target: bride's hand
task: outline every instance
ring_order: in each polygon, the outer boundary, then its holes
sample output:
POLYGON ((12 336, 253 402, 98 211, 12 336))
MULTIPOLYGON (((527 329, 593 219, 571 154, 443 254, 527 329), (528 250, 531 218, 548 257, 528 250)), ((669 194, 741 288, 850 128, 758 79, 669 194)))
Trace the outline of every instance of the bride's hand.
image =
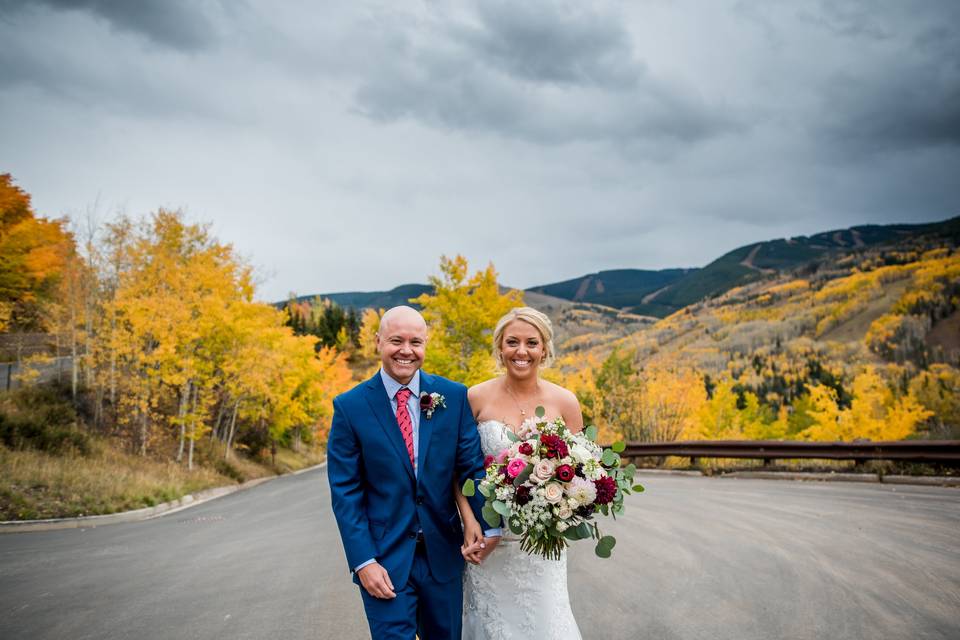
POLYGON ((479 553, 482 547, 481 546, 484 540, 482 530, 478 522, 472 519, 464 524, 464 543, 461 548, 461 552, 465 559, 475 564, 479 564, 479 553))

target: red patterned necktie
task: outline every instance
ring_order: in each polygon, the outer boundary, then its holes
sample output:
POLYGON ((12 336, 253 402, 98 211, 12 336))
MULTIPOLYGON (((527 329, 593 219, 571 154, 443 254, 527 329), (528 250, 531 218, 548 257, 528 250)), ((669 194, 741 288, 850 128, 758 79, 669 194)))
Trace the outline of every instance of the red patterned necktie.
POLYGON ((397 403, 397 409, 396 416, 411 463, 415 467, 413 443, 413 433, 412 422, 408 406, 408 401, 412 393, 410 389, 404 387, 399 390, 396 395, 397 403))

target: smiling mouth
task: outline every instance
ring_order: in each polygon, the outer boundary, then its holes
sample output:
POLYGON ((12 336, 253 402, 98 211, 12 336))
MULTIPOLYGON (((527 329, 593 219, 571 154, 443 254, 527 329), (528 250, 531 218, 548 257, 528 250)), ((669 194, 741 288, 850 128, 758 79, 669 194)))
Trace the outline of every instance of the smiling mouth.
POLYGON ((401 365, 410 365, 414 363, 414 360, 404 359, 394 358, 395 362, 401 365))
POLYGON ((511 360, 512 363, 516 366, 521 368, 529 366, 531 364, 531 360, 511 360))

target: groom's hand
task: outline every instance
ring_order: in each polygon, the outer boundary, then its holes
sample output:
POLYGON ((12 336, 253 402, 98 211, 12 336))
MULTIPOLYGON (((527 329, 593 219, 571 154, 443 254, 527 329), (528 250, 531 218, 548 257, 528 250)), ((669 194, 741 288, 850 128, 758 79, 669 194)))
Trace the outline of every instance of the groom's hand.
POLYGON ((461 552, 465 559, 470 562, 477 565, 481 564, 484 560, 494 549, 500 541, 500 536, 493 536, 491 537, 485 537, 480 541, 472 545, 465 545, 461 548, 461 552))
POLYGON ((494 536, 492 537, 485 537, 477 555, 479 563, 482 563, 493 551, 500 541, 501 537, 499 536, 494 536))
POLYGON ((363 587, 371 596, 382 599, 392 599, 396 597, 393 585, 385 568, 376 561, 356 571, 363 587))

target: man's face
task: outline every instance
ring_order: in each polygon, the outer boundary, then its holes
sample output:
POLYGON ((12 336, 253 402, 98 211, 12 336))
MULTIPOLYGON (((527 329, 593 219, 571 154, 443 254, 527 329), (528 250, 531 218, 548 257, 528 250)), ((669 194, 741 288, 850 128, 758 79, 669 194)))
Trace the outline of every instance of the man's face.
POLYGON ((422 365, 425 353, 426 337, 426 328, 421 318, 414 314, 401 314, 390 318, 377 335, 377 348, 381 356, 382 367, 387 374, 402 384, 407 384, 422 365))

